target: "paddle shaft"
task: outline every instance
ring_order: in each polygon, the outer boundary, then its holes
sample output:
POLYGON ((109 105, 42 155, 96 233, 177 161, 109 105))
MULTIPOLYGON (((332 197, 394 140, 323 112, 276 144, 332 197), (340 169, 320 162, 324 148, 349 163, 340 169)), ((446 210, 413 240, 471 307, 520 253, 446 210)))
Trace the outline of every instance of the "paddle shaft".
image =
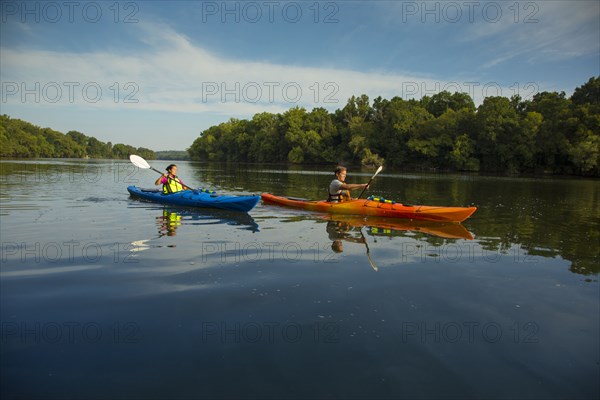
MULTIPOLYGON (((140 164, 135 162, 131 159, 131 155, 130 158, 131 162, 139 168, 148 168, 156 172, 161 175, 164 175, 164 173, 156 169, 149 164, 142 158, 138 156, 132 156, 138 159, 144 163, 140 164)), ((186 185, 181 179, 177 177, 177 178, 181 184, 191 190, 190 186, 186 185)))
MULTIPOLYGON (((190 187, 183 182, 180 178, 176 176, 176 178, 179 182, 182 185, 188 188, 189 189, 191 189, 191 187, 190 187)), ((164 174, 160 171, 157 170, 152 167, 150 167, 152 170, 164 176, 164 174)))
MULTIPOLYGON (((380 166, 373 176, 372 176, 367 185, 367 188, 382 169, 382 166, 380 166)), ((360 194, 357 199, 361 199, 359 198, 362 196, 366 189, 366 187, 365 187, 360 194)))

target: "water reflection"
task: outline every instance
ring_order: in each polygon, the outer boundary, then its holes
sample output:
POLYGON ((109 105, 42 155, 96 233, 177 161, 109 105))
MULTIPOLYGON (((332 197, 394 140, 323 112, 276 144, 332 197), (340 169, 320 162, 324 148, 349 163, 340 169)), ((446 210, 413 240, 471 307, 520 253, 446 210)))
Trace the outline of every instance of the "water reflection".
POLYGON ((166 207, 163 211, 161 216, 156 217, 157 224, 159 237, 165 236, 176 236, 177 228, 181 225, 181 221, 182 217, 177 212, 168 210, 166 207))
POLYGON ((368 240, 363 232, 363 227, 369 236, 373 237, 376 243, 378 237, 411 236, 421 236, 420 240, 430 241, 435 238, 450 239, 456 239, 473 240, 473 236, 465 227, 458 223, 437 223, 424 221, 394 220, 381 218, 340 215, 324 215, 320 218, 326 220, 326 231, 328 238, 331 242, 331 250, 335 253, 344 253, 344 243, 351 243, 358 244, 364 247, 369 263, 376 272, 378 268, 372 258, 368 240))
MULTIPOLYGON (((174 237, 178 235, 178 230, 184 227, 198 225, 202 226, 229 225, 237 227, 243 230, 249 230, 254 233, 259 231, 259 226, 251 216, 247 213, 230 211, 215 209, 190 209, 182 207, 172 206, 153 206, 149 207, 154 210, 160 211, 160 214, 154 216, 154 224, 157 230, 157 235, 148 239, 137 240, 129 243, 127 250, 132 253, 136 253, 153 248, 160 248, 164 246, 152 242, 165 237, 174 237)), ((191 230, 187 232, 179 235, 184 237, 197 235, 198 230, 191 230)), ((172 243, 165 246, 168 247, 176 247, 176 244, 172 243)), ((137 204, 133 208, 140 208, 137 204)))
POLYGON ((349 224, 343 221, 331 220, 326 223, 326 230, 329 238, 332 242, 331 249, 338 254, 344 251, 343 242, 345 241, 355 243, 365 243, 365 238, 359 228, 354 228, 349 224))
POLYGON ((344 251, 344 241, 354 243, 359 243, 365 246, 367 258, 373 270, 378 271, 378 268, 371 258, 370 251, 367 241, 362 231, 362 226, 353 226, 346 222, 339 220, 332 220, 327 221, 326 229, 329 239, 333 241, 331 247, 332 250, 336 253, 340 253, 344 251))
POLYGON ((161 212, 155 219, 158 230, 159 237, 166 236, 176 236, 179 228, 183 226, 200 225, 217 225, 224 224, 239 227, 240 229, 249 230, 253 232, 259 231, 259 225, 248 213, 215 209, 193 209, 171 206, 163 206, 161 212))
POLYGON ((474 240, 472 235, 461 223, 442 223, 423 221, 369 217, 346 215, 325 215, 321 217, 329 222, 335 222, 337 226, 344 226, 355 228, 359 228, 366 227, 369 235, 378 236, 404 235, 408 232, 415 233, 421 233, 432 236, 448 239, 459 239, 474 240))

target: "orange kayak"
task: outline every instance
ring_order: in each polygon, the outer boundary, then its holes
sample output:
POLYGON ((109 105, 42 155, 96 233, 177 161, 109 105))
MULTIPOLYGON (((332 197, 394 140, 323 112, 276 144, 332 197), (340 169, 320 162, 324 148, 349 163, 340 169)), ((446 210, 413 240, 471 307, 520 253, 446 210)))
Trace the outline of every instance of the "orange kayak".
POLYGON ((465 220, 469 217, 476 211, 477 207, 446 207, 440 206, 406 205, 398 203, 387 202, 365 199, 357 199, 338 203, 323 201, 311 201, 286 197, 277 196, 268 193, 264 193, 260 196, 265 203, 313 211, 328 213, 352 215, 361 215, 391 218, 398 218, 418 220, 446 222, 461 222, 465 220))

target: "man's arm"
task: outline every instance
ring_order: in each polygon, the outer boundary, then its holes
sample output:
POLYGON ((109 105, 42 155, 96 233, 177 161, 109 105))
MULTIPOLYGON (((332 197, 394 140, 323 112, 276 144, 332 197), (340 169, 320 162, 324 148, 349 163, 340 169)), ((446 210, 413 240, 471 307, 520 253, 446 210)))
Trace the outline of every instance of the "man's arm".
POLYGON ((340 189, 345 190, 352 190, 364 188, 368 188, 368 184, 349 184, 343 183, 340 187, 340 189))

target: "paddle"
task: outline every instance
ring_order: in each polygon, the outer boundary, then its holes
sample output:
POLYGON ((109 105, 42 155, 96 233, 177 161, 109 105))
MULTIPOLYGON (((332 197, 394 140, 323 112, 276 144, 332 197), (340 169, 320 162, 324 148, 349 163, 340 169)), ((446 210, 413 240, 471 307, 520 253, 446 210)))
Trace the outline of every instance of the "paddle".
POLYGON ((362 227, 361 226, 359 231, 363 240, 364 245, 365 244, 367 252, 367 257, 370 264, 373 270, 377 272, 378 270, 378 268, 371 259, 369 245, 368 247, 367 241, 362 231, 362 227))
MULTIPOLYGON (((150 169, 160 174, 160 176, 164 174, 160 171, 152 167, 146 160, 139 156, 131 154, 129 158, 132 163, 139 168, 144 169, 150 169)), ((181 179, 177 178, 182 185, 188 188, 190 188, 190 187, 181 181, 181 179)))
MULTIPOLYGON (((376 176, 381 172, 383 167, 381 166, 379 166, 375 173, 371 178, 368 183, 367 186, 369 186, 376 176)), ((360 198, 363 194, 366 189, 366 187, 365 187, 360 194, 357 199, 361 199, 360 198)))
POLYGON ((130 155, 129 159, 133 164, 139 168, 144 169, 151 169, 156 172, 162 175, 164 174, 160 171, 150 166, 146 160, 139 156, 135 155, 130 155))

